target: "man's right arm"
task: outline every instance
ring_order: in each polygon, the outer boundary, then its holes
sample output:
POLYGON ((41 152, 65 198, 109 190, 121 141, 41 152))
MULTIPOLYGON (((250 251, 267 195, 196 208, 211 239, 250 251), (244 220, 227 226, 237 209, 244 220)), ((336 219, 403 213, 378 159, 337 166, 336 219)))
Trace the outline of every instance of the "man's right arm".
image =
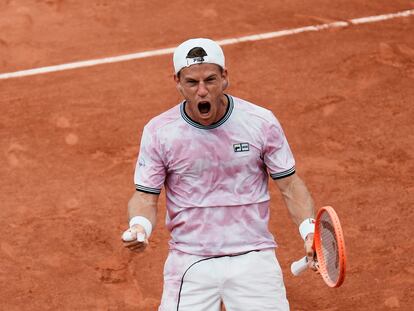
POLYGON ((128 203, 128 214, 129 220, 136 216, 142 216, 147 218, 151 223, 153 227, 156 225, 157 207, 158 200, 159 196, 158 194, 147 193, 140 191, 136 191, 131 198, 128 203))
POLYGON ((130 224, 130 228, 124 233, 123 238, 124 245, 132 251, 138 252, 143 251, 148 243, 148 239, 150 232, 147 232, 150 226, 150 231, 155 227, 157 215, 157 206, 159 195, 157 194, 146 193, 141 191, 136 191, 128 202, 128 216, 130 224), (138 235, 145 235, 144 242, 139 240, 138 235), (124 239, 124 235, 128 232, 128 239, 124 239), (137 220, 137 224, 131 224, 131 221, 137 220))

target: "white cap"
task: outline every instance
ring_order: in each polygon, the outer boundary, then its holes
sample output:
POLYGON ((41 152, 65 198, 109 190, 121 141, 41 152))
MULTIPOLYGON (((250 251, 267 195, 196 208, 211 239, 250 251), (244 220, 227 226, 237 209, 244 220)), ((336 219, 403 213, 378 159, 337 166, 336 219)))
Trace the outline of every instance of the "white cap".
POLYGON ((216 64, 224 68, 225 66, 225 59, 224 54, 220 46, 214 41, 209 39, 203 38, 197 38, 195 39, 190 39, 184 42, 177 47, 174 52, 173 59, 175 72, 176 74, 183 68, 188 67, 195 64, 207 63, 216 64), (206 53, 206 56, 199 57, 193 58, 187 58, 188 54, 192 49, 197 47, 201 47, 206 53))

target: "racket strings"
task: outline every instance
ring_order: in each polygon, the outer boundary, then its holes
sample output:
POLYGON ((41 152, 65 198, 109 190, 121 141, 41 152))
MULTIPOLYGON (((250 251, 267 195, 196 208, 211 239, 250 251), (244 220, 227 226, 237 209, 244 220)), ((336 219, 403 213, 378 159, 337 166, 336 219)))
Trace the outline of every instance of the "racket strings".
POLYGON ((333 283, 337 283, 340 273, 340 262, 338 246, 338 240, 337 242, 333 221, 327 212, 325 212, 321 215, 320 224, 320 237, 323 255, 323 259, 326 269, 327 276, 333 283))

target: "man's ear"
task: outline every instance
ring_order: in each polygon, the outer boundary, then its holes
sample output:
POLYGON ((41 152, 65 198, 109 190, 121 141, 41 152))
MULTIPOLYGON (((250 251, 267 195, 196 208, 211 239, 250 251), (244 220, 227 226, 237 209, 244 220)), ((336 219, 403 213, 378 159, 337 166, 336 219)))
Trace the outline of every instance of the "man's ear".
POLYGON ((183 90, 181 85, 179 77, 175 74, 174 76, 174 80, 176 83, 176 87, 178 91, 182 94, 183 94, 183 90))
POLYGON ((229 85, 229 79, 227 69, 223 69, 222 78, 223 78, 222 87, 223 91, 227 89, 229 85))
POLYGON ((225 80, 224 79, 222 85, 223 91, 227 89, 229 85, 229 81, 227 77, 225 80))

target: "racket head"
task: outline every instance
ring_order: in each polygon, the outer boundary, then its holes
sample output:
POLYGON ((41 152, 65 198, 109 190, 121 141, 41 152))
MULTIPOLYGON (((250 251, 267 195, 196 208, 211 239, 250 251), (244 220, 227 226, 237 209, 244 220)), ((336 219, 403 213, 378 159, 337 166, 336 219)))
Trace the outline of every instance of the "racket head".
POLYGON ((314 246, 318 263, 318 269, 326 284, 330 287, 339 287, 343 282, 345 277, 346 261, 345 246, 342 228, 335 210, 330 206, 326 206, 321 208, 318 212, 315 223, 314 246))

